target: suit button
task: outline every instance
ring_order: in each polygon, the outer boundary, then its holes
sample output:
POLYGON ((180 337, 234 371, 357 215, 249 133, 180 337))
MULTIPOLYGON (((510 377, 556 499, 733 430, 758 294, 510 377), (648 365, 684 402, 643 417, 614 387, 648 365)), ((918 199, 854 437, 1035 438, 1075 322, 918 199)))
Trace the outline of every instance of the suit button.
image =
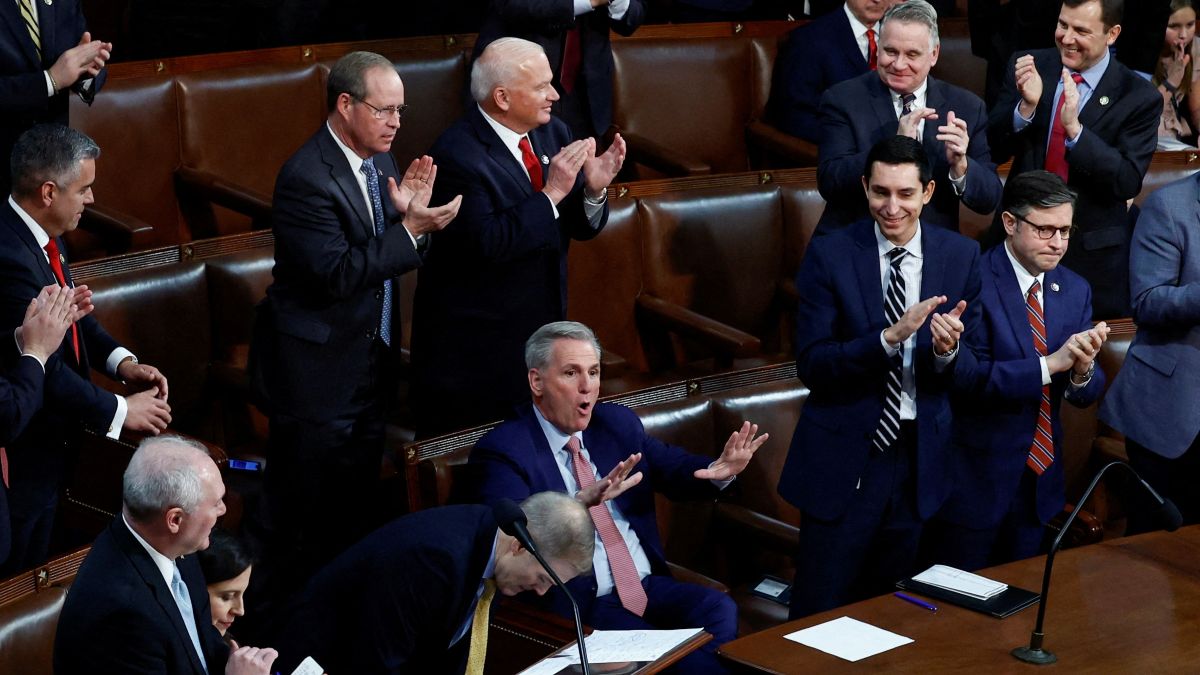
POLYGON ((384 294, 382 290, 377 290, 375 294, 376 299, 378 300, 382 300, 384 294))
POLYGON ((370 329, 365 332, 365 337, 369 340, 373 340, 375 336, 375 331, 374 329, 370 329))

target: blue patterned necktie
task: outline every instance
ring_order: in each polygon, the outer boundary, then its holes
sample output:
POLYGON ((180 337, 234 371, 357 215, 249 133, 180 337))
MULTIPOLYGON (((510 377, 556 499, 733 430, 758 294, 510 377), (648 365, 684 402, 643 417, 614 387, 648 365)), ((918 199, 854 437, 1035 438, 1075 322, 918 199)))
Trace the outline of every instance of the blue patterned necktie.
POLYGON ((201 648, 192 604, 187 586, 183 581, 177 564, 174 564, 171 582, 171 592, 180 612, 183 622, 205 672, 207 672, 207 666, 203 651, 201 648))
MULTIPOLYGON (((903 347, 902 343, 901 354, 892 357, 892 365, 888 373, 887 387, 884 403, 884 410, 873 437, 873 443, 880 452, 885 451, 899 437, 903 347)), ((905 303, 906 287, 901 271, 901 262, 907 252, 904 248, 896 247, 887 253, 890 259, 890 279, 884 302, 885 315, 888 325, 894 325, 904 313, 905 303)))
MULTIPOLYGON (((365 175, 368 194, 370 198, 373 214, 375 236, 383 236, 385 229, 384 215, 379 184, 379 176, 371 157, 363 161, 360 171, 365 175)), ((390 347, 392 336, 393 284, 393 280, 390 278, 384 281, 384 294, 382 312, 380 323, 379 334, 384 343, 390 347)))

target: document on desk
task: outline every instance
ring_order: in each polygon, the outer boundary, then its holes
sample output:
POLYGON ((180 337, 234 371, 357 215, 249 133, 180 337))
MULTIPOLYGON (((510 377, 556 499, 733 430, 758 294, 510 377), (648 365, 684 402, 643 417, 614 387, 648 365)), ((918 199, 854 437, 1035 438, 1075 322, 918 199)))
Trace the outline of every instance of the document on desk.
POLYGON ((974 598, 985 601, 1002 593, 1009 587, 1005 584, 946 565, 935 565, 911 578, 915 581, 962 594, 974 598))
POLYGON ((786 639, 802 644, 852 662, 858 661, 882 652, 913 642, 912 639, 845 616, 837 619, 785 635, 786 639))
MULTIPOLYGON (((589 662, 596 663, 642 661, 654 661, 700 633, 703 628, 691 628, 672 630, 631 630, 609 631, 596 630, 586 638, 586 648, 589 662)), ((569 663, 579 663, 578 650, 572 649, 562 657, 570 659, 569 663)))

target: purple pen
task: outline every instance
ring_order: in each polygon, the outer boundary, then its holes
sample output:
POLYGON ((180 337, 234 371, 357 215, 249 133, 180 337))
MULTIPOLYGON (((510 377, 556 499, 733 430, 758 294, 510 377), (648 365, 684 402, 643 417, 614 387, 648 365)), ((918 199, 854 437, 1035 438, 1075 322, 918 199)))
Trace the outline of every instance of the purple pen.
POLYGON ((938 607, 912 596, 899 592, 895 592, 894 596, 900 599, 933 612, 938 612, 938 607))

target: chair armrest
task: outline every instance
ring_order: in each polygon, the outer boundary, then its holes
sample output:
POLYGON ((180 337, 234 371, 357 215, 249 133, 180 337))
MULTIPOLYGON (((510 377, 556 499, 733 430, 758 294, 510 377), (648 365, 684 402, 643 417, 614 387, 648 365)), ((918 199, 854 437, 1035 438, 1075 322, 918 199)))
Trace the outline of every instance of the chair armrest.
MULTIPOLYGON (((1094 514, 1079 508, 1079 512, 1063 541, 1063 548, 1080 546, 1097 543, 1103 540, 1104 534, 1103 523, 1094 514)), ((1061 531, 1062 525, 1070 514, 1076 509, 1078 505, 1066 504, 1062 512, 1053 518, 1048 525, 1056 531, 1061 531)))
POLYGON ((189 191, 213 203, 241 213, 266 226, 269 222, 272 200, 269 196, 257 191, 229 181, 213 173, 189 167, 183 166, 177 170, 177 177, 189 191))
POLYGON ((785 158, 791 163, 797 166, 816 166, 818 162, 818 149, 816 145, 808 141, 786 133, 760 120, 752 120, 746 127, 747 140, 749 144, 756 147, 764 153, 785 158))
POLYGON ((111 242, 112 246, 106 246, 110 255, 146 247, 154 228, 149 224, 127 213, 95 204, 86 207, 80 223, 81 228, 96 235, 107 243, 111 242))
POLYGON ((1093 440, 1092 449, 1093 460, 1106 464, 1112 461, 1128 462, 1129 460, 1124 441, 1119 439, 1106 436, 1098 436, 1093 440))
POLYGON ((672 149, 637 134, 623 133, 622 135, 627 144, 627 159, 643 164, 663 173, 673 176, 684 176, 705 175, 713 173, 712 167, 703 161, 686 156, 672 149))
POLYGON ((761 341, 756 337, 676 304, 647 294, 642 294, 637 297, 637 308, 647 318, 666 330, 700 341, 716 351, 719 356, 730 362, 733 358, 753 355, 761 351, 761 341))
POLYGON ((667 564, 672 577, 678 581, 703 586, 720 592, 725 594, 729 594, 730 590, 726 585, 718 581, 700 573, 668 561, 667 564))
POLYGON ((798 528, 740 505, 726 502, 717 502, 713 517, 723 526, 733 530, 740 536, 751 538, 755 541, 781 553, 795 555, 798 549, 799 535, 798 528))

